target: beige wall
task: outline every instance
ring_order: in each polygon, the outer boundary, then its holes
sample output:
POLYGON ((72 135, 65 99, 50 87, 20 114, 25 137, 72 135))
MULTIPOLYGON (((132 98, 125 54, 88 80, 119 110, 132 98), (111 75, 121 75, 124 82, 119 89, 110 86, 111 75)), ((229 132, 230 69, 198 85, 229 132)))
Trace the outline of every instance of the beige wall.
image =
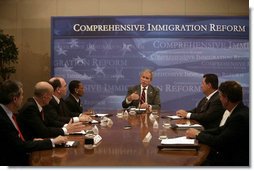
POLYGON ((17 65, 17 73, 10 78, 22 81, 24 85, 25 98, 32 95, 33 86, 37 81, 44 80, 48 80, 50 76, 50 41, 50 22, 51 16, 104 16, 108 15, 112 16, 141 15, 169 15, 188 16, 192 15, 225 16, 249 16, 249 4, 248 0, 0 0, 0 29, 4 29, 4 32, 15 36, 15 40, 19 50, 19 62, 17 65))

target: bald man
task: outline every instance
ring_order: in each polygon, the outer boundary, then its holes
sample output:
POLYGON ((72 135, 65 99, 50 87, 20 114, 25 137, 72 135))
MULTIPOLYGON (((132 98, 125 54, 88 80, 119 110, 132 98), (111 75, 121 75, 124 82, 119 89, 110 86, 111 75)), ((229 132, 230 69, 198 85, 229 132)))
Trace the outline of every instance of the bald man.
POLYGON ((47 82, 42 81, 37 83, 34 88, 34 94, 33 98, 29 98, 27 102, 25 103, 21 109, 17 119, 21 129, 24 137, 29 140, 40 137, 41 138, 45 138, 54 137, 60 135, 68 135, 68 133, 77 132, 82 130, 86 127, 83 126, 81 122, 77 123, 71 123, 64 125, 66 126, 61 128, 57 127, 50 127, 46 125, 44 113, 43 108, 43 106, 47 105, 52 98, 53 91, 53 87, 47 82))

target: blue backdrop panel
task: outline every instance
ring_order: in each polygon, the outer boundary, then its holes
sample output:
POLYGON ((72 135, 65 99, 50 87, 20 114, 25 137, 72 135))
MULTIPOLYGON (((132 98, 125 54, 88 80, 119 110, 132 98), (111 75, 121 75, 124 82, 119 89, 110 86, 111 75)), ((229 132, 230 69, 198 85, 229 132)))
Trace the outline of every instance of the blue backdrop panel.
POLYGON ((154 17, 145 16, 147 17, 52 17, 52 76, 63 76, 66 80, 68 84, 73 79, 81 80, 85 86, 85 94, 82 100, 85 109, 92 108, 99 112, 118 109, 121 109, 121 102, 125 98, 128 87, 139 83, 139 73, 145 68, 151 68, 154 72, 153 85, 157 86, 161 92, 162 110, 174 111, 180 108, 190 109, 195 106, 203 95, 200 88, 202 77, 204 73, 214 73, 218 75, 220 82, 228 80, 235 80, 240 82, 244 88, 244 102, 249 106, 249 63, 250 59, 249 48, 249 21, 248 17, 170 17, 166 16, 154 17))

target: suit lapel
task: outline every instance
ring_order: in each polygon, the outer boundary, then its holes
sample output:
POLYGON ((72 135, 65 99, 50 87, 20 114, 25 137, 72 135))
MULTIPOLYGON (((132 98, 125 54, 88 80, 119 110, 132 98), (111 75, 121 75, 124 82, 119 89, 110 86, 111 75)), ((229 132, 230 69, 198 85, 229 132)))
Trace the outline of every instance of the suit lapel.
POLYGON ((237 113, 239 109, 240 109, 244 106, 243 103, 239 103, 236 108, 235 108, 231 114, 227 119, 224 125, 224 126, 228 124, 233 116, 237 113))
MULTIPOLYGON (((218 90, 215 94, 213 94, 211 98, 205 102, 204 103, 201 107, 201 112, 205 111, 205 109, 206 111, 211 101, 213 101, 214 97, 215 99, 218 94, 218 90)), ((205 98, 206 98, 205 96, 202 100, 206 101, 205 100, 205 98)))
POLYGON ((80 102, 80 98, 78 103, 75 98, 71 95, 70 94, 72 101, 76 107, 77 108, 81 111, 78 112, 82 112, 83 108, 82 109, 80 102))
POLYGON ((16 128, 13 124, 11 120, 10 119, 7 114, 1 106, 0 107, 0 113, 3 117, 4 120, 10 125, 12 125, 10 126, 14 129, 12 130, 15 130, 18 135, 18 132, 16 128))

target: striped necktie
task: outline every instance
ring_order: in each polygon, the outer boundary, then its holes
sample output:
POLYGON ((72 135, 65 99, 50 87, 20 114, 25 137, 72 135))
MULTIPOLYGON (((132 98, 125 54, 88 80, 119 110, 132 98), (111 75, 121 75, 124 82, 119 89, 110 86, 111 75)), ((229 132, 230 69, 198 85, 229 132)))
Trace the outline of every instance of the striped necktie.
POLYGON ((145 92, 146 88, 144 86, 143 88, 140 100, 140 104, 141 104, 145 103, 146 99, 145 96, 145 92))

